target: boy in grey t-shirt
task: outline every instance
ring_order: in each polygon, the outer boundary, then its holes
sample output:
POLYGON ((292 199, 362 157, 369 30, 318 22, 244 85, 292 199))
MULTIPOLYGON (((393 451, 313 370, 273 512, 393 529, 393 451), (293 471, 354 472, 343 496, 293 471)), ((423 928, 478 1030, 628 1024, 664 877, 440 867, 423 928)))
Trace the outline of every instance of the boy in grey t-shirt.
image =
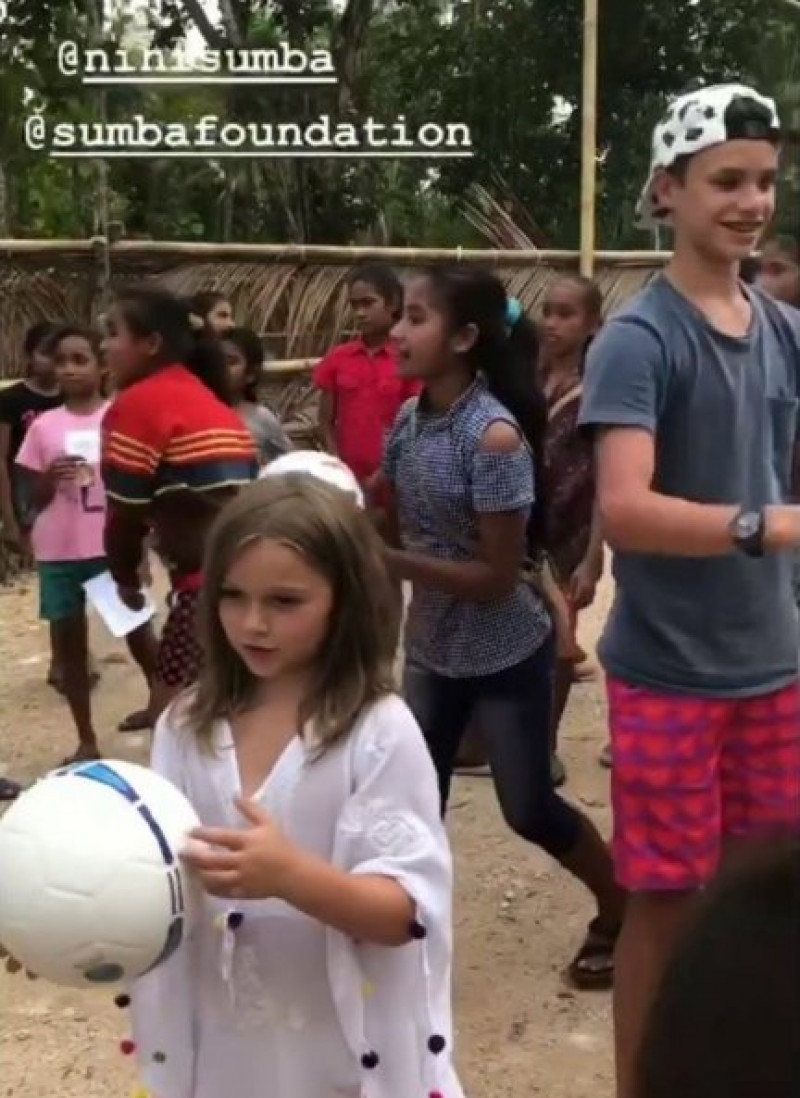
POLYGON ((649 1004, 698 893, 717 873, 723 847, 776 830, 800 830, 800 690, 798 686, 798 629, 788 550, 800 543, 800 509, 788 506, 800 378, 800 316, 738 281, 739 264, 754 248, 773 212, 780 136, 775 104, 747 87, 728 85, 698 90, 677 100, 655 130, 652 169, 640 206, 642 225, 669 224, 675 232, 675 253, 665 272, 601 332, 589 353, 580 422, 598 435, 598 501, 606 539, 615 552, 616 599, 598 652, 608 677, 609 720, 613 759, 614 855, 618 880, 630 893, 617 955, 615 1018, 619 1098, 637 1098, 635 1062, 649 1004))

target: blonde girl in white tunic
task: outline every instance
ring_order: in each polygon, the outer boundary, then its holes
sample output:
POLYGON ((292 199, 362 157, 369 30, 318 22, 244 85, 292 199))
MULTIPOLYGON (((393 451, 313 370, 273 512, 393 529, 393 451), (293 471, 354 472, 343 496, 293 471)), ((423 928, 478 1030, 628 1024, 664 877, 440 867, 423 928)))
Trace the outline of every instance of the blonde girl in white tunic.
POLYGON ((453 1067, 450 987, 452 870, 449 846, 440 819, 437 780, 420 730, 393 686, 392 673, 399 624, 375 534, 367 517, 346 494, 305 475, 266 479, 244 490, 221 514, 207 546, 205 598, 206 670, 197 687, 168 708, 155 730, 152 765, 187 794, 203 824, 185 855, 204 885, 203 912, 180 952, 131 988, 133 1037, 143 1085, 154 1098, 464 1098, 453 1067))

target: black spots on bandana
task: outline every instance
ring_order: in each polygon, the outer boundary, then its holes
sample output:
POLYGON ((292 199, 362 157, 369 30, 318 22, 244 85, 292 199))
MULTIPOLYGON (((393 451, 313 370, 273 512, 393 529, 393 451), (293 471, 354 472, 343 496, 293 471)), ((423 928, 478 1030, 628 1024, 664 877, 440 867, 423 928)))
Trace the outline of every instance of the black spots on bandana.
POLYGON ((666 148, 671 148, 675 145, 676 138, 675 134, 668 130, 666 130, 662 135, 661 139, 663 143, 666 148))
POLYGON ((685 121, 687 116, 692 109, 698 105, 698 101, 695 99, 690 99, 685 102, 678 113, 678 119, 681 123, 685 121))
POLYGON ((716 116, 716 110, 713 106, 709 106, 705 108, 703 113, 705 118, 708 120, 713 120, 716 116))
POLYGON ((691 127, 686 130, 685 135, 686 141, 694 143, 700 140, 704 135, 705 130, 701 127, 691 127))

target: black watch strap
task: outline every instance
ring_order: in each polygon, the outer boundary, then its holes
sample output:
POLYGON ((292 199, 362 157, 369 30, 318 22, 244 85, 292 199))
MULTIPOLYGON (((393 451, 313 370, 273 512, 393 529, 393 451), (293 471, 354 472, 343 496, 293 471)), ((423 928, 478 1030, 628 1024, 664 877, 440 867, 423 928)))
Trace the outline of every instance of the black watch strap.
POLYGON ((747 510, 743 509, 734 519, 729 527, 733 543, 736 549, 748 556, 754 558, 762 557, 765 552, 765 510, 747 510))

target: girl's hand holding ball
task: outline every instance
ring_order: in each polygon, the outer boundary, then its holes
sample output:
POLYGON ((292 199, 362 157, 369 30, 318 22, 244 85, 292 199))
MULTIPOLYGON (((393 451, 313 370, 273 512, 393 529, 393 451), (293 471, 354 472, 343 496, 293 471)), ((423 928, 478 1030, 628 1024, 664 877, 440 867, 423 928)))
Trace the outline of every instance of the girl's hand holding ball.
POLYGON ((251 826, 246 830, 214 828, 200 828, 193 831, 183 857, 184 861, 197 872, 206 891, 215 896, 243 899, 283 898, 287 881, 300 855, 298 849, 286 838, 267 813, 251 801, 239 800, 236 806, 251 826))

